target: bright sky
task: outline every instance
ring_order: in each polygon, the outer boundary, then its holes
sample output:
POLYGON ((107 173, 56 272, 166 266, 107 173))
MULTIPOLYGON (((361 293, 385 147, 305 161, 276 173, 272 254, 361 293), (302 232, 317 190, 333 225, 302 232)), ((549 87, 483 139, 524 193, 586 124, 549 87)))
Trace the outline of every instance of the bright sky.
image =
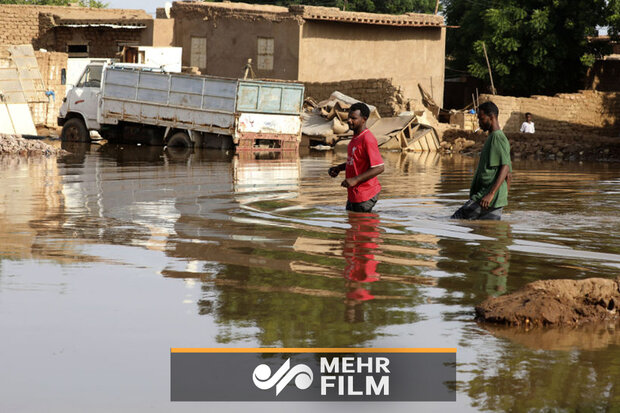
MULTIPOLYGON (((164 6, 166 0, 104 0, 104 2, 109 3, 108 7, 111 8, 141 9, 145 10, 148 13, 154 15, 156 8, 164 6)), ((174 0, 170 0, 171 3, 174 0)))

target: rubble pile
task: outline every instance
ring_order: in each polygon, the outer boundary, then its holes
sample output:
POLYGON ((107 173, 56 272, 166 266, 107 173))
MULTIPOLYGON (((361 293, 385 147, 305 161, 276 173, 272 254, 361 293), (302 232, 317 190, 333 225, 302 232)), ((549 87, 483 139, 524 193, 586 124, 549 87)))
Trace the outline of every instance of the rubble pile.
POLYGON ((592 135, 561 135, 549 133, 532 135, 528 134, 515 133, 513 134, 507 134, 511 144, 511 152, 515 158, 528 158, 570 160, 620 160, 620 138, 592 135))
MULTIPOLYGON (((439 151, 440 135, 437 129, 438 123, 429 111, 414 111, 403 112, 396 116, 381 118, 375 106, 369 105, 370 115, 366 123, 369 129, 376 138, 379 148, 388 150, 411 151, 439 151)), ((311 97, 306 98, 304 102, 304 112, 302 116, 302 133, 317 145, 310 147, 323 149, 323 146, 332 146, 337 149, 346 149, 348 142, 352 136, 347 123, 348 111, 351 105, 360 101, 335 90, 327 100, 318 103, 311 97)))
POLYGON ((364 79, 343 81, 327 82, 304 82, 305 88, 306 96, 311 96, 319 100, 329 99, 333 91, 338 91, 347 96, 353 97, 362 102, 369 102, 376 106, 377 111, 383 116, 396 116, 399 112, 415 109, 412 102, 405 98, 402 91, 398 86, 394 84, 392 79, 378 79, 364 79))
MULTIPOLYGON (((304 111, 302 115, 302 130, 303 134, 308 136, 315 140, 328 145, 333 145, 343 136, 348 136, 352 135, 346 122, 348 115, 348 111, 351 105, 360 101, 337 91, 334 91, 327 100, 322 101, 318 103, 311 97, 306 98, 304 102, 304 111)), ((374 106, 368 105, 371 112, 367 122, 368 127, 372 125, 381 117, 374 106)))
POLYGON ((38 140, 27 139, 23 138, 19 135, 0 134, 0 154, 15 154, 24 156, 31 155, 58 156, 68 154, 68 152, 50 145, 38 140))
MULTIPOLYGON (((620 138, 591 135, 577 135, 573 136, 548 133, 525 134, 521 133, 506 133, 511 146, 511 154, 513 158, 569 160, 594 160, 615 161, 620 160, 620 138)), ((488 135, 481 131, 475 132, 458 129, 448 129, 443 134, 442 148, 444 153, 479 153, 488 135)))

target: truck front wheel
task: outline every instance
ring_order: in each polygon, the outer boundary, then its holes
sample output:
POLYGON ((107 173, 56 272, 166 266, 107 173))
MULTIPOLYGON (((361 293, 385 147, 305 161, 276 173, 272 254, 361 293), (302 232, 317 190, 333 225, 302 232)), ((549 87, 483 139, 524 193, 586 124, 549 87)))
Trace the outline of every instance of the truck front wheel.
POLYGON ((172 135, 168 140, 166 145, 170 147, 186 147, 191 148, 193 145, 193 143, 186 132, 177 132, 172 135))
POLYGON ((90 136, 89 132, 84 123, 80 118, 71 118, 66 121, 62 129, 61 136, 62 141, 79 142, 90 142, 90 136))

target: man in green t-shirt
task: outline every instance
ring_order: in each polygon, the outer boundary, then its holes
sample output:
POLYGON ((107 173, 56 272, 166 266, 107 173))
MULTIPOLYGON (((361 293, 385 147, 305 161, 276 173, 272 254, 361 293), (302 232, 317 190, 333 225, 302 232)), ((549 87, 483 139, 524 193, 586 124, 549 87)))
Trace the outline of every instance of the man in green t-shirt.
POLYGON ((510 185, 512 168, 510 157, 510 145, 507 138, 500 128, 498 120, 499 111, 496 105, 491 101, 480 104, 478 112, 479 125, 484 131, 488 131, 489 135, 483 147, 478 165, 470 187, 469 200, 451 216, 452 219, 487 220, 500 220, 503 207, 508 204, 507 197, 510 185))

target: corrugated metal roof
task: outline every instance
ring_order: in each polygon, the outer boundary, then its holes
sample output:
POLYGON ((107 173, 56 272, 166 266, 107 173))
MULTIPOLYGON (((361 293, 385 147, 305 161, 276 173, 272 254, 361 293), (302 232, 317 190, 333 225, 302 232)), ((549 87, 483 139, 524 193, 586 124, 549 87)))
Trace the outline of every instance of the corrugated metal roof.
POLYGON ((290 12, 301 17, 305 20, 317 20, 350 23, 397 26, 422 27, 441 27, 445 25, 444 18, 439 15, 416 13, 410 13, 399 15, 380 14, 342 11, 338 8, 300 5, 291 5, 289 8, 290 12))
POLYGON ((281 20, 292 17, 309 21, 317 20, 359 24, 416 27, 445 27, 445 22, 443 16, 431 14, 411 13, 396 15, 343 11, 335 7, 330 7, 299 5, 291 5, 287 8, 278 6, 255 5, 232 2, 221 3, 188 1, 189 2, 174 2, 172 9, 174 16, 177 10, 188 13, 195 12, 201 14, 211 14, 232 16, 251 15, 268 16, 277 20, 281 20))
POLYGON ((143 29, 148 26, 141 24, 126 24, 128 25, 123 24, 101 23, 87 23, 81 24, 65 23, 61 23, 56 26, 59 27, 81 28, 88 27, 102 27, 114 29, 143 29))

